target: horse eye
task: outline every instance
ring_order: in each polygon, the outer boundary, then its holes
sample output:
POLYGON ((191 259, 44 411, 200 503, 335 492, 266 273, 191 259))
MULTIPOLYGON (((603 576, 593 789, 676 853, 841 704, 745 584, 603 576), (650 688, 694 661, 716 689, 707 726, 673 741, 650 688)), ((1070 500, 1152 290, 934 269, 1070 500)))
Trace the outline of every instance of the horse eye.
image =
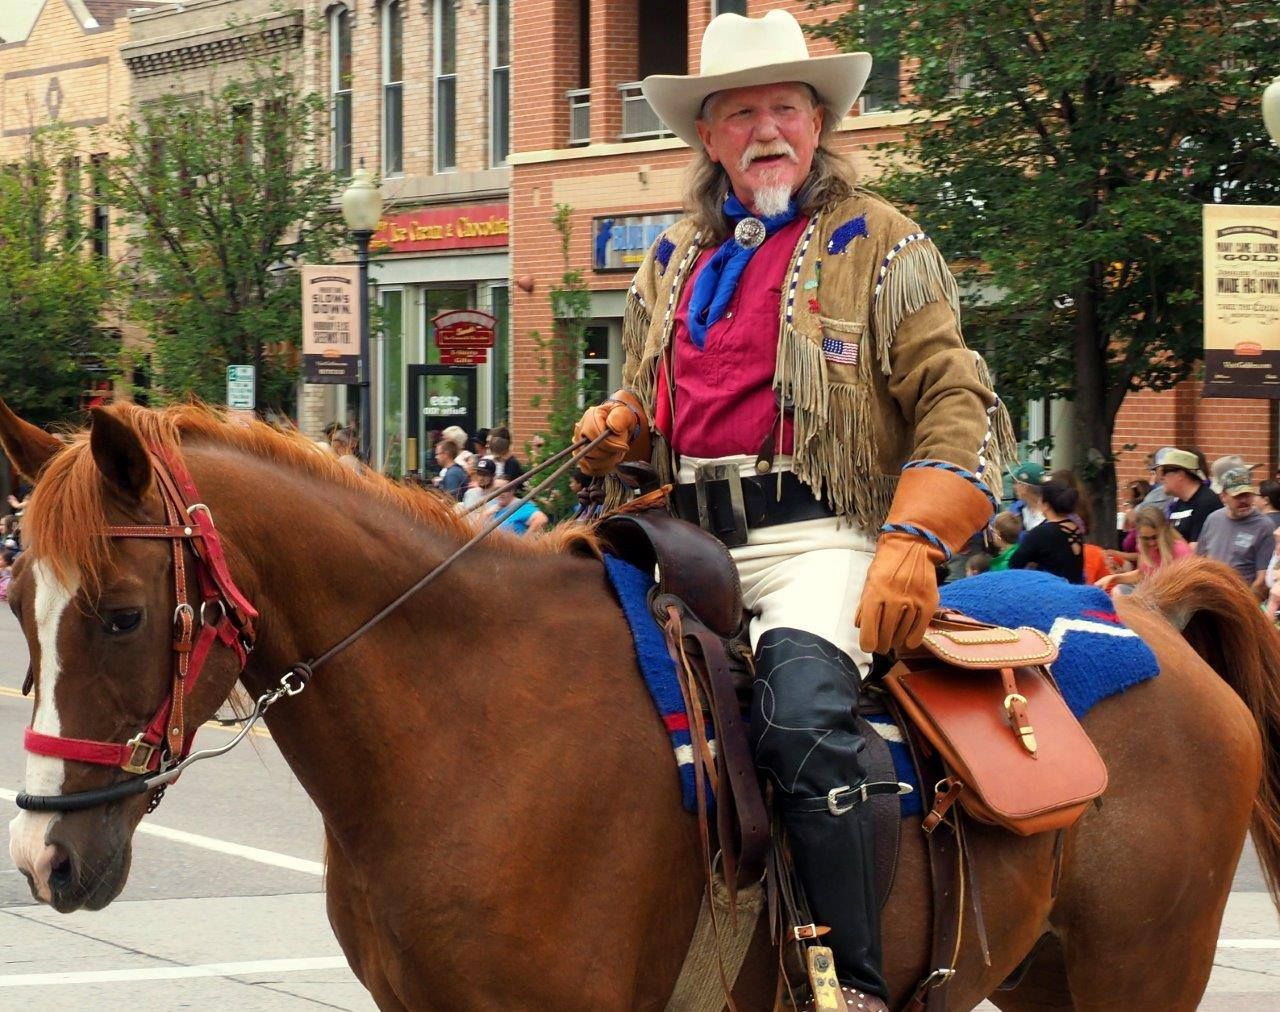
POLYGON ((112 634, 120 634, 135 630, 141 621, 142 613, 140 609, 125 609, 109 613, 106 620, 107 631, 112 634))

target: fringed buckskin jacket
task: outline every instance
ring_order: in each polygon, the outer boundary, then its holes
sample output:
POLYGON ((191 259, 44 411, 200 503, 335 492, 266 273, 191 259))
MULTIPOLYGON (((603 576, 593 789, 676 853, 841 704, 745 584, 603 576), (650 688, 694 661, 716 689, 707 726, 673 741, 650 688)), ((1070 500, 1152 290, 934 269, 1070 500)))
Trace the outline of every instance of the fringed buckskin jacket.
MULTIPOLYGON (((885 520, 903 464, 924 458, 956 465, 976 475, 999 495, 1002 459, 1013 449, 1013 433, 980 357, 965 347, 960 328, 957 284, 936 247, 916 224, 873 193, 859 189, 846 199, 819 211, 810 218, 779 284, 779 324, 774 389, 794 418, 793 471, 837 512, 873 535, 885 520)), ((682 289, 701 250, 712 244, 687 218, 668 228, 647 254, 628 293, 623 329, 625 386, 636 392, 652 419, 659 371, 663 371, 682 289)), ((669 481, 673 457, 663 440, 655 440, 655 468, 669 481)))

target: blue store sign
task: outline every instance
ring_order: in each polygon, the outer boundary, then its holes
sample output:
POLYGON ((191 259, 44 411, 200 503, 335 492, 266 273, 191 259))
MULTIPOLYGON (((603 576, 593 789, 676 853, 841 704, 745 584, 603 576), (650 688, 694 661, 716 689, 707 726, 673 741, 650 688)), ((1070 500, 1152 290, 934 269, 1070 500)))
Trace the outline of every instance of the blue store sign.
POLYGON ((683 211, 650 214, 602 216, 593 219, 593 267, 596 272, 619 271, 634 272, 663 231, 683 217, 683 211))

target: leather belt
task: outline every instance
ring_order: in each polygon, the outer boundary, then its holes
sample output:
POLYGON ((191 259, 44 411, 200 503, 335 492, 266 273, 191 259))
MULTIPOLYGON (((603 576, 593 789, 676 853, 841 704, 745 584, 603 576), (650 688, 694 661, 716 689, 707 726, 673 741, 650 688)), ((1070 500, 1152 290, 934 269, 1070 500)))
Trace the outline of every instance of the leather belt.
POLYGON ((706 464, 697 466, 695 482, 675 486, 671 499, 677 516, 700 526, 730 548, 746 544, 748 530, 794 522, 831 517, 837 515, 822 499, 815 498, 812 488, 790 472, 741 477, 738 464, 706 464))

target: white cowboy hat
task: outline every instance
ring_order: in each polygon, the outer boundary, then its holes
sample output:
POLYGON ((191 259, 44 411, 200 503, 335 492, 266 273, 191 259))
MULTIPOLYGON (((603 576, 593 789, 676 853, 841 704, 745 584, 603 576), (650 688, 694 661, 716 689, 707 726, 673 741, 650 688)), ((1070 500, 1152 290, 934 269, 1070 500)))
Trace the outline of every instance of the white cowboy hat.
POLYGON ((713 93, 735 88, 794 81, 811 85, 826 108, 830 123, 838 123, 849 112, 863 87, 871 69, 872 55, 862 52, 810 58, 802 29, 791 13, 773 9, 760 18, 748 18, 734 14, 721 14, 712 20, 703 34, 700 75, 652 75, 642 81, 642 92, 658 116, 679 137, 696 150, 701 144, 695 125, 705 99, 713 93))

